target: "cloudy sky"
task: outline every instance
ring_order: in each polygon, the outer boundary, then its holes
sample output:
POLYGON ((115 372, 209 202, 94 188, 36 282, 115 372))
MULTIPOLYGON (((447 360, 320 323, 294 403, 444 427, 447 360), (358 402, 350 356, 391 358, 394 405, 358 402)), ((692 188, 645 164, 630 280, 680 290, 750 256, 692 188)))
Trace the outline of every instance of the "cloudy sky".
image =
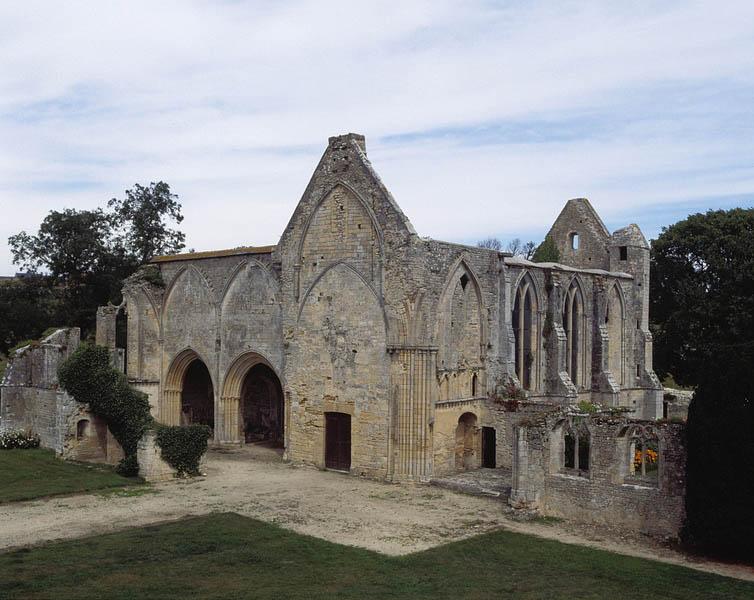
POLYGON ((281 1, 37 2, 26 0, 0 4, 0 275, 14 272, 6 237, 21 230, 34 231, 49 209, 99 207, 137 182, 168 181, 183 203, 188 246, 197 250, 276 243, 330 136, 351 131, 366 134, 369 158, 421 236, 472 243, 486 236, 540 240, 567 198, 588 196, 611 229, 636 221, 651 238, 664 226, 702 209, 754 205, 754 1, 570 2, 420 1, 394 2, 281 1))

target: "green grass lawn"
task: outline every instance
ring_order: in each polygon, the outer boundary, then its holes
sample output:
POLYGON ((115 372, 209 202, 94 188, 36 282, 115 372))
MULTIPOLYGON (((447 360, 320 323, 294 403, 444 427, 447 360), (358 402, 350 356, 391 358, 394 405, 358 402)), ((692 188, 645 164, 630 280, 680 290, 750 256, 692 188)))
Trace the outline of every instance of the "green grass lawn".
POLYGON ((56 458, 52 450, 41 449, 24 449, 0 450, 0 503, 24 500, 47 496, 75 493, 136 484, 138 480, 121 477, 114 472, 111 466, 68 462, 56 458))
POLYGON ((720 598, 754 599, 754 584, 642 559, 638 559, 504 531, 494 532, 397 559, 366 550, 338 545, 233 514, 216 514, 167 524, 0 554, 0 598, 124 598, 429 598, 435 600, 443 598, 599 599, 635 599, 673 598, 686 600, 720 598))

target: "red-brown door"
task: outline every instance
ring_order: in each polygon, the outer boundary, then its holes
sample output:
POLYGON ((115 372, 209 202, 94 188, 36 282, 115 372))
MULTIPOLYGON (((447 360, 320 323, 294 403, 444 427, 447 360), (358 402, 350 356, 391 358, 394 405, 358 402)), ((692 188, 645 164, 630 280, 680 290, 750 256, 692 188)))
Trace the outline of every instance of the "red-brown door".
POLYGON ((330 412, 325 413, 326 422, 325 439, 325 462, 326 468, 345 471, 350 470, 351 458, 351 418, 349 414, 330 412))

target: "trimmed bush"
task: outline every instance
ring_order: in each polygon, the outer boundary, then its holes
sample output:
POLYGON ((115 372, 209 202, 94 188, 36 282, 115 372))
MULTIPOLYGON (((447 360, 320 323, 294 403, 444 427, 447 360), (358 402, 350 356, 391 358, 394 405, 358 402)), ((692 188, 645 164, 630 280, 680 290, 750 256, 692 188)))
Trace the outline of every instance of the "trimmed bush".
POLYGON ((15 431, 0 432, 0 449, 23 449, 38 448, 40 445, 40 439, 38 435, 34 434, 30 431, 18 430, 13 430, 15 431))
POLYGON ((189 475, 193 476, 199 474, 199 465, 202 455, 206 452, 209 439, 211 435, 211 429, 205 425, 194 424, 186 426, 178 426, 156 425, 156 441, 161 450, 162 458, 178 471, 178 475, 189 475))
POLYGON ((82 344, 61 366, 58 373, 60 382, 76 401, 88 404, 92 412, 105 420, 110 431, 122 447, 125 457, 118 466, 117 472, 126 476, 138 475, 138 465, 136 459, 137 444, 152 421, 147 395, 130 386, 125 375, 112 367, 110 353, 106 347, 87 344, 82 344))

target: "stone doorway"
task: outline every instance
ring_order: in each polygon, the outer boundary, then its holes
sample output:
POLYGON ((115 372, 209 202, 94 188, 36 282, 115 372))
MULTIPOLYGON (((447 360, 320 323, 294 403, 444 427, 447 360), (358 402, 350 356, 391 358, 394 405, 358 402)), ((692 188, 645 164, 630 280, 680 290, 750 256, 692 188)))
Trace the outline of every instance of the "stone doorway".
POLYGON ((482 427, 482 468, 496 468, 496 431, 494 427, 482 427))
POLYGON ((259 363, 250 368, 244 378, 241 390, 241 430, 242 440, 246 443, 266 442, 275 447, 282 447, 284 443, 284 407, 282 386, 275 372, 267 364, 259 363))
POLYGON ((326 468, 342 471, 349 471, 351 463, 351 417, 349 414, 333 412, 326 412, 325 417, 325 464, 326 468))

